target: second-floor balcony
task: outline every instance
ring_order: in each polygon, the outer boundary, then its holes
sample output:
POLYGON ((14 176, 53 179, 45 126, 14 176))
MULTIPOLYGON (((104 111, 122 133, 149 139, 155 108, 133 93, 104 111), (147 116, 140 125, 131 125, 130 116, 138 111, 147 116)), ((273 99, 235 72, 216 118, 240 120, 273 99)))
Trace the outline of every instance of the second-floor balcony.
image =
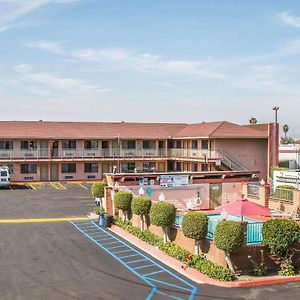
POLYGON ((167 158, 171 159, 176 158, 201 159, 218 159, 219 156, 217 152, 204 149, 132 149, 125 149, 113 148, 111 149, 86 149, 82 150, 72 149, 46 149, 24 150, 0 150, 0 161, 13 160, 36 160, 59 159, 132 159, 136 159, 167 158))

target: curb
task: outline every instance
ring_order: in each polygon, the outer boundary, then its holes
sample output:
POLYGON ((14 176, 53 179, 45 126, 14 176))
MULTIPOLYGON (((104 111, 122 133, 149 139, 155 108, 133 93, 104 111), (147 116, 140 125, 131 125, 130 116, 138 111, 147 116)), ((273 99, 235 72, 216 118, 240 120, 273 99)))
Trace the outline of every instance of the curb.
POLYGON ((210 278, 196 270, 192 268, 185 269, 185 264, 170 256, 166 254, 157 248, 139 239, 116 225, 112 225, 110 230, 119 236, 163 263, 177 272, 182 275, 197 283, 202 284, 208 284, 222 287, 233 288, 243 288, 260 286, 286 283, 300 281, 300 276, 282 277, 267 277, 262 279, 247 281, 226 282, 220 281, 210 278))

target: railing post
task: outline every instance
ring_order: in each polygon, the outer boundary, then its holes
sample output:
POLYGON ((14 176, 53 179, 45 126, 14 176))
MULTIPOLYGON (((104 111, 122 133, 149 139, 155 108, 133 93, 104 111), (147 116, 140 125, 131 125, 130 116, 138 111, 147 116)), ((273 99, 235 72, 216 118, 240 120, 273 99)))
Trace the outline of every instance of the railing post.
POLYGON ((265 185, 260 185, 259 188, 259 199, 261 203, 261 205, 266 206, 264 207, 269 207, 270 188, 271 187, 267 184, 265 185))
POLYGON ((244 245, 247 245, 247 226, 248 222, 243 221, 242 223, 241 221, 241 227, 242 225, 244 239, 243 242, 244 245))
POLYGON ((300 190, 293 190, 293 206, 297 205, 299 209, 300 207, 300 190))

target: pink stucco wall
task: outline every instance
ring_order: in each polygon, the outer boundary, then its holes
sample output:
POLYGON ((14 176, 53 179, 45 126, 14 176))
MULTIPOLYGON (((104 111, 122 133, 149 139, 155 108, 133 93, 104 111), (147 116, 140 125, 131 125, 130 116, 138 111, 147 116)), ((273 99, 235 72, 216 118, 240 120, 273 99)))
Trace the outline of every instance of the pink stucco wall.
POLYGON ((242 163, 246 167, 250 170, 259 170, 260 172, 259 177, 266 179, 267 175, 268 163, 268 144, 267 139, 229 139, 218 139, 214 140, 214 149, 222 151, 228 154, 236 160, 242 163))

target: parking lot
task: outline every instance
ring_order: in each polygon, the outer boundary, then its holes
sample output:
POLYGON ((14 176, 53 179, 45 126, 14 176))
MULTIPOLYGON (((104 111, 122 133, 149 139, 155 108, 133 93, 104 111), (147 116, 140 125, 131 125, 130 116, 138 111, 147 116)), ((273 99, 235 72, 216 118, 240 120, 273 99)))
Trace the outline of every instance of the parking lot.
MULTIPOLYGON (((71 223, 68 219, 83 218, 95 207, 90 194, 90 184, 60 183, 63 187, 35 183, 35 189, 22 185, 5 190, 0 189, 0 250, 0 299, 7 300, 15 299, 20 300, 32 300, 49 299, 53 300, 92 299, 171 299, 163 294, 174 290, 174 286, 160 286, 161 294, 156 294, 151 298, 147 298, 152 290, 145 282, 151 275, 151 280, 157 284, 165 281, 174 280, 177 286, 185 287, 183 281, 187 282, 197 288, 195 299, 297 299, 300 287, 298 283, 247 289, 230 289, 220 288, 204 284, 195 284, 167 267, 162 263, 152 259, 150 255, 139 250, 130 244, 123 245, 121 238, 112 236, 110 241, 104 240, 111 237, 101 236, 105 234, 93 225, 85 223, 90 221, 76 221, 71 223), (133 261, 123 261, 123 256, 140 255, 134 260, 147 259, 135 265, 133 261), (176 276, 181 277, 180 284, 175 281, 176 276), (153 265, 147 270, 148 261, 153 265), (131 267, 126 268, 122 261, 131 267), (22 219, 30 222, 18 222, 22 219), (171 279, 165 275, 173 275, 171 279), (110 245, 106 243, 115 243, 110 245)), ((188 294, 184 289, 179 294, 176 290, 177 299, 188 299, 188 294)))

